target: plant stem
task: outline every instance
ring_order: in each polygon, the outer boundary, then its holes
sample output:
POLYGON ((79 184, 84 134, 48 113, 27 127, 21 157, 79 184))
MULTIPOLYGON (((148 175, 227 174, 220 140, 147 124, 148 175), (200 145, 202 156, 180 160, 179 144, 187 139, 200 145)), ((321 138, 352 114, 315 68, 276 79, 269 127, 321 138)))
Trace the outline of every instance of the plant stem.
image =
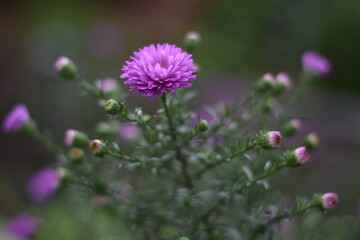
POLYGON ((187 162, 186 160, 181 153, 181 150, 179 146, 175 128, 169 109, 167 103, 166 93, 164 93, 161 99, 163 104, 169 127, 170 134, 172 139, 174 143, 176 155, 177 160, 181 163, 182 174, 185 180, 185 184, 187 188, 192 189, 193 187, 193 183, 190 175, 187 168, 187 162))
POLYGON ((218 160, 210 164, 209 164, 204 168, 196 173, 195 174, 194 176, 197 178, 201 177, 206 171, 211 169, 223 163, 229 162, 231 159, 253 148, 257 145, 255 144, 257 143, 253 142, 249 144, 248 144, 241 149, 237 151, 236 152, 231 154, 224 159, 218 160))
POLYGON ((38 130, 36 130, 32 133, 31 137, 37 141, 42 144, 51 152, 56 156, 60 155, 62 152, 61 148, 58 146, 52 141, 42 133, 38 130))

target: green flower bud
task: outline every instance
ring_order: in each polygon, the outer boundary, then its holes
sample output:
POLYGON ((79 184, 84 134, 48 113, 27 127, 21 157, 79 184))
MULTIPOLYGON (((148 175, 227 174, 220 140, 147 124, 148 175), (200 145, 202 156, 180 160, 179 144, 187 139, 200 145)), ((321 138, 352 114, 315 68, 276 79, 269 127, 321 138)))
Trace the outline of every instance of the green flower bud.
POLYGON ((256 90, 261 93, 266 92, 272 89, 275 83, 275 81, 273 75, 269 73, 265 73, 256 83, 256 90))
POLYGON ((199 33, 195 31, 191 31, 186 34, 184 42, 185 48, 187 51, 192 52, 197 48, 201 41, 201 37, 199 33))
POLYGON ((202 119, 200 119, 197 124, 196 127, 197 128, 199 132, 205 132, 208 128, 208 122, 206 120, 202 119))
POLYGON ((104 157, 108 151, 106 144, 101 140, 96 139, 90 142, 89 147, 91 153, 98 157, 104 157))
POLYGON ((105 109, 106 113, 112 116, 116 116, 122 114, 122 113, 124 109, 123 105, 117 101, 113 99, 109 99, 105 104, 105 109))
POLYGON ((70 60, 66 57, 62 56, 63 57, 58 58, 54 65, 56 70, 59 74, 61 76, 65 78, 66 79, 70 79, 72 80, 76 78, 77 74, 77 69, 75 64, 70 60))
POLYGON ((83 150, 79 148, 74 147, 70 149, 69 154, 68 154, 70 159, 75 163, 78 163, 83 161, 84 159, 84 152, 83 150))
POLYGON ((70 146, 81 148, 85 147, 89 144, 89 140, 86 134, 76 130, 72 129, 68 129, 65 133, 65 136, 64 141, 65 145, 70 146))
POLYGON ((302 123, 301 122, 299 119, 291 119, 290 121, 283 125, 282 131, 283 135, 289 137, 294 135, 300 128, 302 123))
POLYGON ((313 133, 309 133, 305 138, 304 137, 303 144, 309 151, 314 150, 318 148, 319 142, 320 141, 319 138, 318 134, 314 132, 311 132, 313 133))

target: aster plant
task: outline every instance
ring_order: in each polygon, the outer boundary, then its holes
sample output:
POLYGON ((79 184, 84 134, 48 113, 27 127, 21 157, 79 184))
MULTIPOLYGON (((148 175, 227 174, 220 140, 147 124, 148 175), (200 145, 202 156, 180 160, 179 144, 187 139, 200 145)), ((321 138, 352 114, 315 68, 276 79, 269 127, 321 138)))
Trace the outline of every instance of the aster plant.
MULTIPOLYGON (((285 140, 296 134, 302 124, 298 118, 293 118, 288 110, 295 100, 286 101, 285 106, 279 106, 277 100, 289 91, 301 92, 308 83, 320 79, 330 72, 330 62, 313 51, 305 53, 302 60, 303 72, 299 88, 287 73, 272 74, 268 72, 258 79, 253 90, 246 96, 241 96, 231 104, 220 104, 201 110, 209 112, 206 119, 193 109, 196 95, 190 87, 198 81, 206 81, 196 74, 198 70, 191 54, 195 54, 201 38, 197 32, 187 34, 183 49, 172 44, 152 44, 136 51, 123 66, 119 82, 129 87, 131 93, 127 94, 114 79, 106 78, 90 83, 79 75, 76 64, 66 57, 60 57, 55 64, 56 71, 64 78, 78 83, 87 92, 93 95, 108 116, 108 120, 96 124, 96 135, 89 135, 77 129, 65 129, 64 144, 58 144, 44 136, 31 118, 25 105, 17 105, 4 120, 3 131, 8 132, 23 132, 44 144, 53 153, 56 160, 53 164, 39 171, 29 182, 27 191, 30 200, 40 204, 51 201, 61 191, 68 191, 81 202, 92 198, 92 207, 110 211, 115 222, 121 220, 124 231, 116 234, 121 239, 147 239, 151 240, 174 239, 188 240, 247 239, 272 239, 276 234, 276 227, 289 220, 296 221, 295 217, 314 211, 324 211, 334 208, 338 202, 337 193, 327 193, 293 199, 273 193, 270 182, 278 173, 295 171, 299 167, 305 167, 310 160, 310 152, 318 146, 318 136, 312 133, 296 145, 290 145, 285 140), (139 108, 132 109, 125 103, 129 94, 140 94, 154 105, 161 101, 161 106, 155 114, 149 115, 139 108)), ((38 218, 26 213, 8 223, 12 235, 42 239, 38 218)), ((43 221, 41 230, 46 232, 47 221, 43 221)), ((108 233, 104 238, 116 233, 108 233)))

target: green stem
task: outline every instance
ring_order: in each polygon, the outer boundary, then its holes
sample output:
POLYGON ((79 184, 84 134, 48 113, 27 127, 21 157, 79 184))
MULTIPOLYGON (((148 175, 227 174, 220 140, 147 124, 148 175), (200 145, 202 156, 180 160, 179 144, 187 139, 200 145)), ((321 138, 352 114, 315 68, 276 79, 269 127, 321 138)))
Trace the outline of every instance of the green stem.
POLYGON ((62 152, 61 148, 58 146, 51 140, 43 134, 38 130, 35 130, 31 135, 32 138, 42 144, 51 152, 56 156, 60 155, 62 152))
POLYGON ((75 81, 79 83, 82 88, 88 93, 94 95, 94 96, 103 100, 106 100, 106 97, 96 88, 84 79, 80 77, 76 77, 75 80, 75 81))
POLYGON ((255 141, 248 144, 241 149, 231 154, 224 159, 218 160, 210 164, 209 164, 204 168, 200 170, 196 173, 193 175, 197 178, 201 177, 205 172, 224 163, 228 162, 235 157, 241 154, 246 152, 246 151, 250 150, 256 146, 256 142, 255 141))
POLYGON ((185 180, 185 184, 187 188, 192 189, 193 185, 192 180, 187 168, 187 163, 186 159, 182 156, 181 150, 178 144, 178 140, 177 138, 176 131, 170 112, 167 104, 166 93, 164 93, 161 99, 163 104, 169 127, 170 134, 172 139, 174 143, 176 155, 177 160, 181 163, 181 168, 182 174, 185 180))

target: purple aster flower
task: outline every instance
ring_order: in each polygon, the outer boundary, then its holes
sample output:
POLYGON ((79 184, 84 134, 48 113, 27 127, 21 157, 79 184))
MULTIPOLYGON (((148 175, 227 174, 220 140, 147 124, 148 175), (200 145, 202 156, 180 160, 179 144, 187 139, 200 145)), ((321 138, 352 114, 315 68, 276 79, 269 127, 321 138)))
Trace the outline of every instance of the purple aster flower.
POLYGON ((124 125, 120 125, 118 133, 120 138, 126 140, 133 140, 139 137, 140 133, 140 130, 138 126, 133 124, 122 124, 124 125))
POLYGON ((16 132, 17 132, 30 120, 30 116, 28 110, 26 106, 22 104, 18 104, 11 110, 5 118, 3 124, 3 131, 7 133, 16 132))
POLYGON ((105 78, 96 82, 96 84, 97 88, 101 90, 102 92, 107 93, 114 91, 118 89, 118 83, 115 79, 111 78, 105 78))
POLYGON ((195 80, 197 75, 193 75, 197 70, 190 55, 174 45, 166 44, 157 44, 156 46, 152 45, 145 47, 137 52, 133 52, 135 56, 131 57, 131 61, 126 61, 126 65, 121 69, 125 72, 120 77, 127 80, 123 83, 126 85, 130 85, 130 91, 134 91, 144 96, 148 96, 152 99, 157 95, 162 96, 165 91, 173 93, 177 92, 176 88, 186 88, 192 86, 192 84, 188 82, 195 80))
POLYGON ((35 202, 43 202, 45 201, 54 195, 56 191, 59 184, 59 179, 58 172, 55 170, 51 168, 46 167, 38 172, 32 177, 28 183, 27 191, 30 199, 35 202))
POLYGON ((19 215, 18 215, 7 224, 7 231, 13 236, 19 238, 27 238, 31 237, 35 235, 39 229, 39 222, 37 218, 32 215, 28 213, 23 213, 19 215))
POLYGON ((281 145, 282 136, 280 132, 278 131, 271 131, 263 133, 261 136, 260 136, 258 141, 260 146, 266 149, 279 148, 281 145))
POLYGON ((303 54, 302 59, 302 65, 304 70, 311 72, 317 75, 326 75, 330 73, 331 69, 331 64, 329 60, 323 56, 315 52, 312 51, 308 51, 303 54))

